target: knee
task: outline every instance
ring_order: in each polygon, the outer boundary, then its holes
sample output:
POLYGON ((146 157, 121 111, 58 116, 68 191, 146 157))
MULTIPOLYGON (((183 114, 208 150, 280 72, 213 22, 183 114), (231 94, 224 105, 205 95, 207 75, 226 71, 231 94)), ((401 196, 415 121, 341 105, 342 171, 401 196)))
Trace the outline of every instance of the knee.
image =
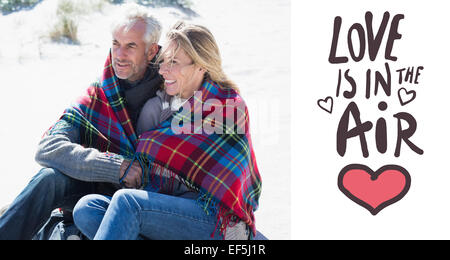
POLYGON ((114 193, 114 194, 111 201, 111 205, 114 205, 114 207, 122 208, 126 208, 133 211, 138 211, 140 210, 140 206, 134 194, 137 191, 133 189, 121 189, 114 193))
POLYGON ((58 170, 53 168, 42 168, 34 178, 35 179, 46 182, 47 181, 53 182, 55 179, 60 178, 66 176, 58 170))
POLYGON ((93 204, 93 198, 90 198, 94 195, 87 195, 78 200, 78 201, 73 209, 73 217, 74 221, 77 226, 83 226, 82 223, 87 219, 89 219, 88 215, 92 204, 93 204))
POLYGON ((75 224, 80 231, 90 239, 93 238, 98 227, 99 226, 108 206, 109 201, 105 196, 94 194, 83 196, 79 201, 78 201, 73 210, 73 219, 75 224))
POLYGON ((77 219, 83 219, 83 216, 85 216, 91 212, 97 212, 99 211, 104 213, 107 209, 110 201, 108 197, 103 195, 95 194, 91 194, 89 195, 84 196, 80 199, 79 199, 75 206, 73 210, 73 213, 74 217, 78 216, 79 218, 77 219))
POLYGON ((129 189, 121 189, 117 191, 116 191, 113 196, 112 198, 112 202, 117 202, 124 203, 130 200, 131 195, 130 197, 131 190, 129 189))
POLYGON ((53 168, 44 168, 40 170, 38 174, 33 177, 30 183, 33 185, 38 186, 44 189, 50 190, 55 187, 62 181, 68 177, 59 171, 53 168))

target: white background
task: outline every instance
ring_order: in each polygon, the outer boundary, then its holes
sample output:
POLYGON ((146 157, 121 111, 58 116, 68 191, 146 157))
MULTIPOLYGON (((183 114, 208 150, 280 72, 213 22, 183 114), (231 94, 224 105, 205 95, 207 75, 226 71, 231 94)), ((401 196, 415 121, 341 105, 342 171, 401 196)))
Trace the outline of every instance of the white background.
MULTIPOLYGON (((449 82, 448 69, 450 38, 448 31, 450 25, 449 8, 445 1, 382 1, 291 1, 291 8, 291 72, 291 128, 292 238, 297 239, 433 239, 450 238, 449 168, 450 121, 448 115, 449 82), (337 177, 342 167, 352 163, 363 163, 375 170, 386 164, 398 164, 407 169, 411 176, 411 188, 403 199, 385 208, 375 216, 346 197, 337 187, 337 177), (384 53, 387 35, 385 35, 376 60, 370 63, 367 51, 363 60, 357 63, 351 60, 347 47, 347 31, 353 23, 361 23, 365 29, 364 16, 367 10, 373 13, 373 26, 376 33, 384 12, 389 10, 390 16, 387 32, 394 15, 401 13, 406 16, 400 22, 398 31, 403 37, 395 41, 392 54, 398 57, 397 62, 389 62, 392 75, 392 94, 388 98, 382 93, 368 101, 364 98, 365 88, 365 73, 367 69, 378 70, 384 75, 384 53), (344 71, 349 68, 359 87, 354 101, 358 104, 362 122, 370 120, 374 126, 366 135, 370 155, 366 159, 362 155, 358 137, 348 141, 347 151, 344 157, 339 156, 336 150, 336 133, 339 120, 349 101, 342 97, 336 98, 337 75, 340 68, 344 71), (417 122, 417 131, 410 140, 425 151, 423 155, 416 154, 403 143, 400 157, 394 157, 397 123, 391 115, 403 111, 412 114, 417 122), (411 66, 424 66, 418 84, 405 84, 401 86, 417 92, 416 100, 403 107, 399 105, 397 96, 398 84, 398 75, 394 70, 411 66), (337 55, 348 56, 350 61, 345 64, 328 64, 335 16, 342 16, 342 22, 337 55), (388 131, 388 151, 384 154, 379 154, 375 146, 375 122, 380 117, 386 118, 388 131), (315 102, 327 96, 333 96, 335 103, 333 114, 329 114, 319 108, 315 102), (381 113, 377 108, 378 101, 386 101, 389 108, 381 113)), ((359 45, 355 40, 356 52, 359 45)), ((354 122, 350 118, 350 128, 354 122)), ((343 89, 349 85, 340 85, 343 89)))

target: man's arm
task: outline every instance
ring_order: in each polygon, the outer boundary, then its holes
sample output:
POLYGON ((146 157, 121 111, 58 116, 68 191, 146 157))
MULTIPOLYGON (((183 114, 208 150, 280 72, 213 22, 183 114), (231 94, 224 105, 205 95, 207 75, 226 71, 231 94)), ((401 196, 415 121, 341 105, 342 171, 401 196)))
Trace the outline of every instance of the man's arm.
POLYGON ((119 180, 123 173, 121 173, 121 166, 124 160, 122 156, 118 155, 103 153, 93 148, 86 148, 78 144, 79 140, 79 129, 73 128, 66 131, 61 131, 56 134, 47 136, 40 141, 35 158, 38 163, 45 167, 55 168, 67 175, 78 180, 93 182, 106 182, 118 184, 119 180))

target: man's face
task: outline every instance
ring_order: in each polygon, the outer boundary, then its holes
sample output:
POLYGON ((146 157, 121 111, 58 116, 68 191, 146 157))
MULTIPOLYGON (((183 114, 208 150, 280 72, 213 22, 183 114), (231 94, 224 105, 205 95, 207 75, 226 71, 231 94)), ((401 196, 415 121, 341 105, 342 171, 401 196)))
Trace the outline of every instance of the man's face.
POLYGON ((145 73, 148 64, 154 56, 146 47, 143 37, 146 29, 146 25, 142 21, 138 21, 127 31, 124 30, 125 26, 119 28, 113 33, 112 52, 112 63, 116 76, 121 79, 126 79, 132 82, 142 79, 145 73))

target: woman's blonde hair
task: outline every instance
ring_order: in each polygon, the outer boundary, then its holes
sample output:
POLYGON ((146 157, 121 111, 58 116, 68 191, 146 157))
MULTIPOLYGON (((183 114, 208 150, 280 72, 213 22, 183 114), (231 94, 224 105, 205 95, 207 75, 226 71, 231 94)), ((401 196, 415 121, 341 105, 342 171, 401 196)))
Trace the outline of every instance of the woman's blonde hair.
MULTIPOLYGON (((205 78, 214 81, 224 88, 231 88, 237 91, 239 91, 235 83, 227 77, 222 68, 222 61, 218 47, 218 46, 211 32, 206 27, 198 25, 187 24, 182 21, 179 21, 171 28, 167 34, 167 46, 172 42, 177 43, 177 52, 179 48, 184 50, 188 56, 192 59, 194 64, 196 64, 206 70, 205 74, 205 78)), ((161 51, 157 63, 164 58, 165 48, 161 51)))

